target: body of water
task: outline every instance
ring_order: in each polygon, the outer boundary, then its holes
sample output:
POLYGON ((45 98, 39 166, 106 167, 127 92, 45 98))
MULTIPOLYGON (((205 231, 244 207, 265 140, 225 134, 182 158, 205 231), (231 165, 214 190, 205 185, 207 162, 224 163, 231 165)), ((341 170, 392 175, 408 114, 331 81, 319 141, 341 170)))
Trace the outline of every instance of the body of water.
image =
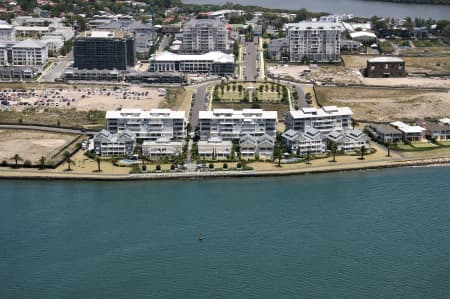
POLYGON ((445 298, 450 294, 450 167, 431 167, 284 177, 264 178, 170 181, 113 182, 0 181, 0 298, 445 298))
POLYGON ((348 13, 356 16, 369 17, 376 15, 386 17, 412 17, 440 19, 448 19, 450 16, 450 6, 446 5, 407 4, 359 0, 322 0, 318 1, 304 0, 281 0, 277 1, 265 0, 243 0, 239 1, 211 0, 184 0, 185 3, 202 4, 224 4, 227 2, 233 2, 245 5, 256 5, 269 8, 286 9, 299 9, 304 8, 310 11, 318 12, 341 13, 348 13))

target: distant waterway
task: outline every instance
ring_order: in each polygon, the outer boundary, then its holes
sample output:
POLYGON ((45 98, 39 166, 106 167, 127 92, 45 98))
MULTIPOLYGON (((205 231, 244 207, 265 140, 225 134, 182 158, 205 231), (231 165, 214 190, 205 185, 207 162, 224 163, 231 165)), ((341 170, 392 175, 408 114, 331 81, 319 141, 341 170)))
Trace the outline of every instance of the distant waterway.
POLYGON ((369 17, 376 15, 386 17, 412 17, 440 19, 450 19, 450 5, 407 4, 401 3, 382 2, 361 0, 322 0, 318 1, 304 0, 280 0, 276 1, 268 0, 242 0, 238 1, 218 0, 183 0, 184 3, 203 4, 223 4, 227 2, 233 2, 245 5, 256 5, 269 8, 292 9, 299 9, 304 8, 310 11, 318 12, 341 13, 345 13, 352 14, 356 16, 369 17))
POLYGON ((0 298, 446 298, 450 293, 450 167, 426 167, 268 178, 124 182, 0 181, 0 298))

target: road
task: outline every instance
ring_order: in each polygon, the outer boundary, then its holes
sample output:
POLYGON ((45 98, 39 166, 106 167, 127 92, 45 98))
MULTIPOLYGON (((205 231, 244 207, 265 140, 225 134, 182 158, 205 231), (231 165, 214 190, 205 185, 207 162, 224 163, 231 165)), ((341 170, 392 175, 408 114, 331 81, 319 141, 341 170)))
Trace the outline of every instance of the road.
POLYGON ((207 103, 208 105, 207 96, 207 89, 209 85, 207 82, 206 84, 200 85, 197 89, 196 93, 195 94, 195 98, 193 99, 194 103, 192 106, 190 118, 190 123, 192 130, 196 130, 195 129, 198 125, 198 115, 199 111, 207 110, 207 103))
POLYGON ((41 77, 39 81, 40 82, 53 82, 57 79, 62 77, 63 73, 73 60, 73 51, 72 51, 63 58, 58 58, 51 68, 49 68, 41 77))
POLYGON ((312 105, 307 103, 306 99, 305 98, 305 94, 301 84, 288 81, 281 80, 280 83, 282 83, 286 85, 287 86, 294 86, 294 87, 296 90, 298 95, 298 99, 297 102, 293 103, 294 107, 297 104, 299 109, 306 107, 312 107, 312 105))
POLYGON ((28 125, 0 125, 0 129, 7 129, 28 130, 36 130, 52 132, 63 133, 77 134, 92 135, 97 133, 99 131, 86 130, 85 132, 81 132, 81 130, 77 129, 72 129, 53 127, 42 126, 28 125))
POLYGON ((256 81, 258 75, 257 68, 257 62, 256 60, 258 59, 257 52, 257 48, 255 44, 256 38, 255 38, 253 42, 246 42, 245 45, 245 51, 246 53, 244 59, 245 70, 244 73, 244 79, 247 81, 256 81))

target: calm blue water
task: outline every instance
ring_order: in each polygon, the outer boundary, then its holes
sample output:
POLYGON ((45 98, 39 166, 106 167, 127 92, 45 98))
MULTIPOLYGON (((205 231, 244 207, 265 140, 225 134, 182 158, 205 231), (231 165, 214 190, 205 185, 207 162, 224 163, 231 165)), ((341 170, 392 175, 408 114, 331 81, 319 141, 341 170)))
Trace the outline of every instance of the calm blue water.
POLYGON ((375 15, 385 17, 413 17, 439 19, 450 19, 450 5, 407 4, 403 3, 384 2, 361 0, 322 0, 318 1, 306 0, 277 0, 279 1, 268 0, 182 0, 186 3, 201 4, 217 4, 221 5, 229 2, 238 3, 244 5, 256 5, 269 8, 290 9, 299 9, 304 8, 310 11, 319 12, 340 13, 348 13, 356 15, 354 16, 370 17, 375 15))
POLYGON ((0 298, 375 298, 448 298, 450 291, 450 167, 417 168, 259 179, 231 179, 196 181, 171 181, 108 183, 92 182, 0 181, 0 298), (199 232, 206 236, 202 242, 198 241, 199 232))

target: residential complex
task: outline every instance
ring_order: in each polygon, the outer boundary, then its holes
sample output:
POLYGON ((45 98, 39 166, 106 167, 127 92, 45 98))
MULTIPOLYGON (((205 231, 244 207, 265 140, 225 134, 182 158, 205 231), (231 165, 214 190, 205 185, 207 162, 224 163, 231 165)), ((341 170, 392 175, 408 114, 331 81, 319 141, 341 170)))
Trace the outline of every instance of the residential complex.
POLYGON ((116 133, 112 133, 106 130, 102 130, 95 136, 93 141, 95 154, 101 156, 125 156, 133 154, 136 146, 136 137, 134 133, 128 130, 116 133))
POLYGON ((199 157, 203 159, 226 159, 230 157, 232 151, 233 145, 230 140, 223 140, 219 137, 213 137, 206 140, 202 140, 198 141, 197 145, 199 157))
POLYGON ((47 44, 39 41, 33 40, 27 40, 19 42, 0 42, 0 65, 4 66, 8 65, 17 66, 40 66, 44 65, 47 61, 48 57, 48 49, 47 44))
POLYGON ((290 62, 304 62, 306 61, 324 63, 335 62, 340 62, 340 46, 341 34, 344 30, 344 28, 340 23, 322 22, 308 22, 304 22, 287 24, 287 36, 289 40, 289 46, 290 62))
POLYGON ((326 143, 323 139, 321 133, 317 130, 313 128, 308 128, 304 132, 300 132, 290 129, 283 133, 282 136, 284 142, 287 148, 293 153, 303 155, 308 153, 315 154, 323 154, 326 150, 326 143))
POLYGON ((239 142, 239 146, 241 158, 246 159, 253 159, 257 158, 264 159, 272 159, 275 143, 275 138, 266 134, 259 136, 254 136, 247 134, 240 138, 239 142))
POLYGON ((183 141, 172 141, 168 138, 163 137, 156 140, 147 140, 143 142, 142 147, 142 152, 143 156, 147 157, 150 159, 159 159, 167 157, 169 158, 181 154, 183 150, 183 141))
POLYGON ((426 129, 420 126, 406 124, 406 123, 399 121, 395 121, 397 122, 392 122, 391 125, 395 127, 402 132, 403 136, 403 140, 406 140, 410 142, 417 141, 421 142, 425 140, 425 135, 426 129))
POLYGON ((219 137, 225 140, 238 140, 243 136, 247 134, 253 136, 262 136, 266 134, 273 138, 276 136, 276 132, 278 120, 276 111, 264 111, 261 109, 245 109, 241 110, 225 109, 215 109, 211 111, 199 111, 199 135, 202 140, 206 140, 212 137, 219 137))
POLYGON ((228 50, 227 42, 227 35, 226 22, 219 19, 193 19, 186 24, 183 28, 183 37, 182 52, 188 54, 201 54, 213 51, 224 51, 228 50))
POLYGON ((175 111, 168 109, 154 109, 147 111, 139 109, 124 109, 116 111, 107 111, 106 115, 107 129, 109 132, 116 133, 128 130, 136 134, 136 139, 147 140, 157 140, 161 138, 167 138, 171 140, 183 140, 186 134, 185 129, 186 124, 184 111, 175 111))
POLYGON ((136 62, 135 45, 135 40, 132 34, 122 31, 87 31, 76 37, 74 44, 74 67, 80 69, 110 69, 125 70, 129 67, 134 66, 136 62))
POLYGON ((291 129, 300 132, 305 132, 309 128, 313 128, 323 133, 328 133, 332 131, 341 131, 352 128, 351 118, 353 113, 349 107, 325 106, 321 108, 303 108, 299 110, 292 110, 287 113, 285 117, 285 124, 287 129, 291 129))
POLYGON ((232 75, 234 72, 235 60, 234 55, 220 52, 211 52, 204 54, 197 55, 177 54, 167 51, 160 54, 152 55, 150 59, 150 71, 155 72, 173 72, 196 73, 206 73, 219 75, 223 76, 228 75, 232 75))

